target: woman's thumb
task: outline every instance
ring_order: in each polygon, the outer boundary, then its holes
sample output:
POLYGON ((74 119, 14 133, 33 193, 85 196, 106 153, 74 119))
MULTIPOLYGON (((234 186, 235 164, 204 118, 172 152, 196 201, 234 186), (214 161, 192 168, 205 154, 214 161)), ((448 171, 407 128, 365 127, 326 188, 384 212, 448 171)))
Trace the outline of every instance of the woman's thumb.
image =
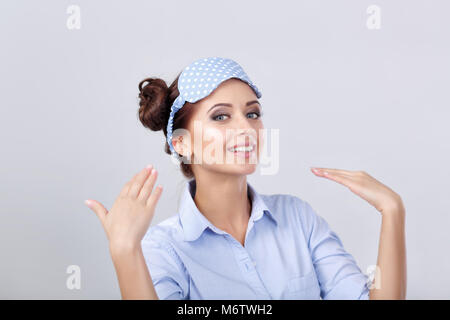
POLYGON ((85 204, 92 210, 93 210, 101 221, 102 223, 108 211, 102 204, 95 200, 85 200, 85 204))

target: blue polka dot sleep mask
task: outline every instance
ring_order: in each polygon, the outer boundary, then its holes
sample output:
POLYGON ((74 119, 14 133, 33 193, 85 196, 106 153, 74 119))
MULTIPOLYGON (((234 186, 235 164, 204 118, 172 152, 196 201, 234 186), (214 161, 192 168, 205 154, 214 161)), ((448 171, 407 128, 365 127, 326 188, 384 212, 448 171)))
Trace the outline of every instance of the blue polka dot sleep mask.
POLYGON ((171 151, 172 155, 179 159, 179 157, 172 144, 172 133, 173 121, 175 113, 182 108, 185 102, 194 103, 204 98, 214 91, 222 82, 231 78, 237 78, 247 83, 254 91, 259 99, 262 95, 260 91, 252 82, 239 64, 232 59, 217 57, 209 57, 196 60, 184 68, 178 80, 178 85, 179 95, 172 104, 169 119, 167 126, 167 141, 171 151))

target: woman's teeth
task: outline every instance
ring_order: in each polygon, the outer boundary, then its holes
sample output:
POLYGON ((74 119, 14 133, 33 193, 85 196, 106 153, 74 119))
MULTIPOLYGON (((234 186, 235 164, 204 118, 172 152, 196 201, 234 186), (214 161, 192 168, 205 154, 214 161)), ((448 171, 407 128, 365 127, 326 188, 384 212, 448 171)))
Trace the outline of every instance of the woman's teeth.
POLYGON ((232 152, 249 152, 253 151, 254 147, 253 144, 252 146, 244 147, 239 147, 228 149, 232 152))

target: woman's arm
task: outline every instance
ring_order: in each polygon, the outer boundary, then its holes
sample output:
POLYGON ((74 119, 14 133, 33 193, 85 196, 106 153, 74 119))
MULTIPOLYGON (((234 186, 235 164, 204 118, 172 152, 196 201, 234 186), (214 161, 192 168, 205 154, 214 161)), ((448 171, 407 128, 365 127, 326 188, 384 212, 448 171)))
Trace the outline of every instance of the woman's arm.
POLYGON ((371 300, 380 299, 406 299, 406 288, 407 284, 406 277, 407 272, 406 267, 405 223, 405 210, 400 201, 398 208, 393 208, 382 213, 382 219, 378 253, 377 268, 378 275, 375 276, 375 280, 381 283, 374 283, 373 287, 370 291, 369 296, 371 300))
POLYGON ((122 299, 158 299, 153 283, 142 252, 141 242, 148 229, 154 214, 154 210, 162 192, 161 185, 153 189, 157 176, 157 172, 152 165, 149 165, 134 176, 130 181, 126 183, 109 212, 100 202, 93 200, 87 200, 86 203, 96 214, 100 220, 108 238, 110 251, 114 266, 116 270, 122 296, 122 299))
POLYGON ((144 257, 141 246, 125 248, 110 246, 110 251, 114 266, 115 266, 117 276, 123 300, 130 299, 136 300, 140 299, 157 300, 158 298, 148 269, 144 257))
POLYGON ((378 255, 377 267, 374 286, 369 293, 369 299, 406 299, 406 257, 405 234, 405 209, 401 197, 391 189, 363 171, 354 171, 325 168, 311 168, 313 172, 318 176, 330 179, 339 183, 347 187, 353 192, 368 202, 378 210, 382 216, 382 222, 378 255))

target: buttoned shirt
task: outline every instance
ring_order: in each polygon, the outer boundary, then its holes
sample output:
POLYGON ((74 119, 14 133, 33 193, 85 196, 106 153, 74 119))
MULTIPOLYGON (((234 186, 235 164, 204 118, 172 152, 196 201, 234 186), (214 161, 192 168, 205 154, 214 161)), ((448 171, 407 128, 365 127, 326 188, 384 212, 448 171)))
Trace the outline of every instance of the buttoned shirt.
POLYGON ((142 251, 156 291, 159 299, 350 299, 369 299, 369 287, 368 276, 361 271, 352 255, 345 250, 342 242, 323 217, 317 214, 308 202, 297 196, 286 194, 259 194, 251 184, 247 181, 247 190, 252 206, 243 245, 228 233, 214 226, 199 210, 194 201, 196 186, 195 179, 187 181, 179 203, 178 213, 149 228, 141 242, 142 251))

